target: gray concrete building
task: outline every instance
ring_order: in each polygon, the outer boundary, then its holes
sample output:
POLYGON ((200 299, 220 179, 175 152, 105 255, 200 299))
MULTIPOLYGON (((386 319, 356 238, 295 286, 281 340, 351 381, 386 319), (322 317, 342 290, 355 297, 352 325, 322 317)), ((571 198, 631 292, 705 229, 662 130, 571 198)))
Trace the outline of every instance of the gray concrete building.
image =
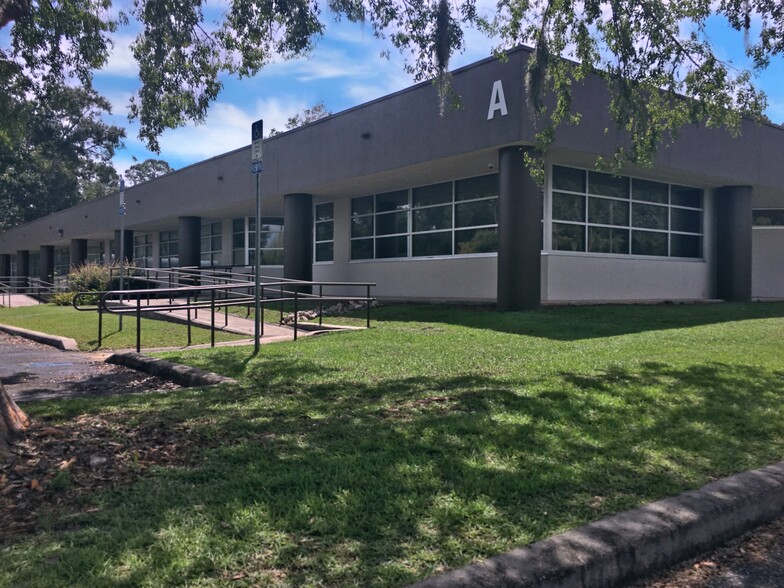
MULTIPOLYGON (((506 62, 488 59, 452 72, 461 107, 441 115, 435 86, 426 82, 264 141, 262 184, 261 258, 264 275, 312 280, 376 282, 376 296, 395 299, 497 302, 502 311, 537 307, 541 302, 581 302, 725 299, 735 301, 784 298, 784 127, 743 121, 740 136, 699 126, 685 127, 676 143, 660 151, 653 168, 628 167, 620 178, 595 171, 596 156, 610 156, 623 139, 608 117, 608 91, 599 77, 590 78, 574 88, 574 105, 582 114, 581 125, 560 128, 547 158, 545 186, 536 185, 523 162, 524 153, 534 147, 535 130, 522 94, 526 49, 512 50, 506 62)), ((255 186, 249 146, 208 160, 126 190, 125 256, 140 267, 245 266, 254 264, 255 186)), ((0 274, 45 277, 66 273, 70 264, 118 259, 120 220, 116 195, 65 210, 0 234, 0 274)))

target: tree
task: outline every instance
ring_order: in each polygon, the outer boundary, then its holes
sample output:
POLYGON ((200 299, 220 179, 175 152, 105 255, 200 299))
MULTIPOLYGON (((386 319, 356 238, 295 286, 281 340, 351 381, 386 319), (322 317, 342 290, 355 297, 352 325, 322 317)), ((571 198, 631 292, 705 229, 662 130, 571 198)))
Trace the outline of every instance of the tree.
POLYGON ((0 221, 1 230, 74 205, 82 200, 105 195, 107 186, 116 180, 116 174, 110 160, 125 133, 122 129, 104 123, 99 117, 110 109, 108 102, 91 89, 54 82, 48 85, 40 99, 26 77, 15 65, 0 61, 0 80, 6 90, 0 99, 0 221))
POLYGON ((0 457, 9 455, 9 445, 14 438, 24 432, 28 427, 30 423, 29 419, 5 390, 1 381, 0 384, 0 457))
MULTIPOLYGON (((747 53, 754 69, 762 69, 784 52, 784 7, 779 0, 585 0, 499 0, 495 15, 480 15, 475 0, 388 0, 329 0, 329 16, 370 23, 373 31, 407 56, 407 68, 419 79, 436 78, 443 97, 450 93, 448 70, 449 57, 465 47, 464 30, 472 26, 499 38, 499 49, 526 42, 536 49, 526 67, 529 104, 538 121, 540 146, 546 150, 558 125, 579 122, 579 113, 572 110, 571 87, 593 71, 605 77, 613 90, 610 110, 617 124, 628 132, 630 142, 619 150, 618 159, 649 163, 658 145, 673 138, 682 125, 697 121, 736 128, 742 115, 760 117, 766 97, 752 86, 750 74, 725 63, 706 32, 709 19, 719 17, 747 41, 747 53)), ((326 17, 314 0, 273 3, 259 0, 232 0, 216 24, 205 18, 201 0, 171 3, 137 0, 128 13, 142 28, 131 49, 140 67, 141 86, 130 106, 130 117, 140 120, 140 137, 156 152, 161 131, 205 118, 209 106, 221 91, 221 74, 254 75, 271 59, 306 55, 324 30, 326 17)), ((12 40, 14 60, 23 65, 36 86, 70 74, 88 86, 91 71, 105 63, 112 32, 118 24, 107 17, 111 0, 69 0, 53 3, 30 0, 4 0, 0 7, 0 23, 13 20, 12 40)))
POLYGON ((165 160, 149 158, 142 162, 131 165, 125 173, 125 178, 133 185, 139 184, 167 174, 176 171, 165 160))
MULTIPOLYGON (((288 119, 286 123, 286 130, 291 130, 330 116, 332 113, 327 110, 322 101, 311 108, 304 109, 302 113, 298 113, 288 119)), ((270 137, 280 134, 285 131, 278 131, 274 128, 271 128, 267 136, 270 137)))

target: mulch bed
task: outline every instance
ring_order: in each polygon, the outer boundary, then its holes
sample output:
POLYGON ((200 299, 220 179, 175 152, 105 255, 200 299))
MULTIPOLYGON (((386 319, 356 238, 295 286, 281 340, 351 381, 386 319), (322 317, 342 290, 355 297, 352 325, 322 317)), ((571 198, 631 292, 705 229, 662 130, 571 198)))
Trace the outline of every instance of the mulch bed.
POLYGON ((152 466, 183 466, 193 461, 197 450, 209 445, 209 441, 183 423, 156 422, 128 425, 129 417, 121 412, 96 416, 83 414, 70 422, 54 426, 38 421, 28 430, 26 437, 13 447, 14 455, 4 461, 0 460, 0 545, 13 537, 37 532, 40 513, 56 512, 54 528, 68 528, 71 521, 84 512, 94 512, 95 508, 85 507, 90 502, 83 499, 90 493, 128 485, 146 474, 152 466))

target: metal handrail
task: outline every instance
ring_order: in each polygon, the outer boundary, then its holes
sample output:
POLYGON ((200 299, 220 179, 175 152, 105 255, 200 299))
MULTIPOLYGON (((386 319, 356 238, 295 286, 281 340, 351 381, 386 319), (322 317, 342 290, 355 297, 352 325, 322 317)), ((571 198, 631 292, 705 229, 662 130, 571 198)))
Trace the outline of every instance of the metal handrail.
MULTIPOLYGON (((167 288, 116 290, 97 292, 81 292, 74 295, 72 305, 78 311, 98 311, 98 346, 102 343, 103 313, 119 315, 134 314, 136 318, 136 352, 141 350, 141 313, 146 312, 172 312, 178 310, 186 310, 188 346, 191 344, 191 310, 198 317, 198 309, 210 309, 211 346, 215 346, 215 312, 224 309, 224 328, 228 323, 228 308, 232 306, 247 306, 249 315, 251 305, 255 304, 255 282, 240 282, 233 281, 222 284, 181 286, 167 288), (98 296, 97 304, 86 305, 84 301, 90 297, 94 300, 98 296), (243 294, 241 290, 250 291, 243 294)), ((298 336, 298 313, 300 303, 315 300, 319 302, 319 325, 322 325, 323 303, 328 302, 363 301, 367 310, 366 325, 370 328, 370 314, 371 304, 375 299, 370 296, 370 290, 376 284, 368 282, 325 282, 279 279, 261 284, 260 300, 262 313, 266 302, 280 304, 281 322, 284 302, 294 302, 294 341, 298 336), (362 287, 366 289, 366 296, 324 295, 324 287, 362 287), (300 287, 318 287, 319 294, 300 292, 300 287), (299 288, 288 289, 292 284, 299 288)), ((263 337, 263 321, 260 333, 263 337)))

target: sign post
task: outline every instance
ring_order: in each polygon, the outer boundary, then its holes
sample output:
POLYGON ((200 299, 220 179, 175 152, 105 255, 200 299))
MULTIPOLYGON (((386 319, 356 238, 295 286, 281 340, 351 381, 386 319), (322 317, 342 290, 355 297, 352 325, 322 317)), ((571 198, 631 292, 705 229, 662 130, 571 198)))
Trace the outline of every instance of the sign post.
POLYGON ((255 251, 254 255, 255 275, 255 306, 254 329, 254 353, 258 354, 260 345, 261 325, 260 283, 260 241, 261 209, 260 184, 260 177, 262 169, 263 118, 252 124, 252 137, 251 152, 252 158, 251 173, 255 175, 255 183, 256 187, 255 200, 255 251))
MULTIPOLYGON (((122 292, 124 289, 124 264, 125 260, 124 233, 124 220, 126 212, 125 195, 124 196, 125 186, 124 178, 121 177, 119 187, 120 187, 119 198, 120 232, 120 243, 119 247, 120 251, 120 262, 119 287, 121 292, 120 297, 120 303, 123 304, 123 297, 122 292)), ((119 314, 119 330, 122 330, 122 321, 123 315, 119 314)))

